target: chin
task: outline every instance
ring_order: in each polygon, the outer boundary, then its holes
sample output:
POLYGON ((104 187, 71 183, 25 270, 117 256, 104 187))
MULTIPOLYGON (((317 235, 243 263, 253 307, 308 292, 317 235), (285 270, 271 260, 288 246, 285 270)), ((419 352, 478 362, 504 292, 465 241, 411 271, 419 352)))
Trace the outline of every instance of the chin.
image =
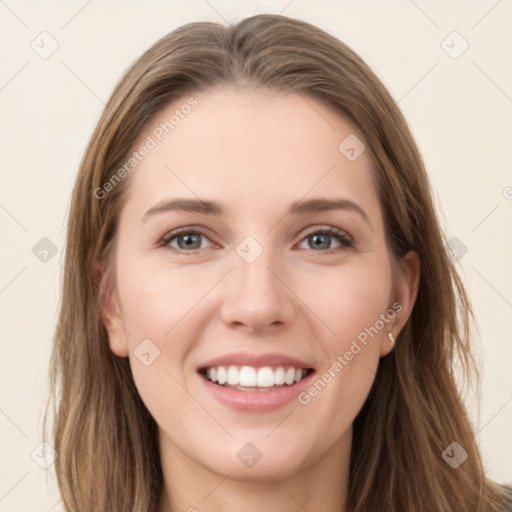
POLYGON ((309 465, 306 453, 299 453, 298 449, 289 444, 285 447, 281 444, 273 443, 268 440, 259 444, 257 440, 253 442, 249 441, 227 443, 224 447, 218 449, 205 461, 203 452, 201 465, 210 471, 224 478, 229 474, 229 479, 241 482, 268 483, 285 478, 299 472, 309 465))

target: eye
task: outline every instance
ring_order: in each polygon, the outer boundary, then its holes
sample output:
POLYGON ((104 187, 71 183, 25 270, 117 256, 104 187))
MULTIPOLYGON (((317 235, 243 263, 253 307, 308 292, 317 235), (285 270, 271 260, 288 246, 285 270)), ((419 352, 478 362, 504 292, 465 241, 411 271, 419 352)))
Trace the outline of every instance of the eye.
POLYGON ((193 253, 197 250, 203 248, 201 245, 201 237, 208 238, 208 235, 203 231, 196 228, 181 228, 168 233, 160 240, 159 245, 173 249, 180 253, 180 251, 193 253), (172 245, 175 241, 177 245, 172 245))
MULTIPOLYGON (((307 232, 301 243, 310 242, 310 246, 308 249, 325 254, 329 254, 343 250, 345 248, 353 247, 354 241, 348 234, 341 230, 333 227, 313 227, 307 232), (332 237, 338 241, 338 245, 332 248, 332 237)), ((168 248, 175 252, 186 252, 190 254, 195 254, 199 249, 203 249, 202 244, 202 237, 209 240, 208 234, 200 229, 188 227, 174 230, 164 235, 159 242, 159 246, 168 248)))
POLYGON ((306 233, 306 236, 301 243, 309 242, 314 251, 319 251, 326 254, 330 254, 348 248, 353 247, 354 243, 351 237, 343 231, 333 227, 324 227, 322 228, 314 227, 306 233), (331 244, 333 238, 338 240, 339 245, 333 248, 331 244), (327 250, 321 250, 323 249, 329 249, 327 250))

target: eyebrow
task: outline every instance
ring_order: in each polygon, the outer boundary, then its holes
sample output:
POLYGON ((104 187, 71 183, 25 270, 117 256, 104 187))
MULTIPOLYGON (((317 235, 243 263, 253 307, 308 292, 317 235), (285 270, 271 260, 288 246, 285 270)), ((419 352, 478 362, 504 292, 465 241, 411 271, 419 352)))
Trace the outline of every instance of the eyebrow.
MULTIPOLYGON (((220 216, 224 214, 225 210, 219 203, 209 200, 177 198, 173 199, 164 199, 145 213, 142 220, 145 222, 155 215, 167 212, 181 210, 192 213, 220 216)), ((295 216, 334 210, 345 210, 357 213, 371 226, 369 218, 365 211, 356 203, 347 199, 336 199, 318 198, 305 201, 297 201, 292 203, 287 213, 295 216)))

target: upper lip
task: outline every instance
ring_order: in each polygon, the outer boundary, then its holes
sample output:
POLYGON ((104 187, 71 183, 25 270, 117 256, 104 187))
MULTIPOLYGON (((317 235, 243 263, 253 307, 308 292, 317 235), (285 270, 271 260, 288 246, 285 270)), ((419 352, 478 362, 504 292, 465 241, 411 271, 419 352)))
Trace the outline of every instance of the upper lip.
POLYGON ((293 367, 299 369, 309 368, 313 370, 312 366, 305 362, 293 357, 277 353, 269 353, 256 355, 241 352, 237 352, 217 357, 207 361, 201 364, 198 369, 202 369, 223 366, 248 366, 255 367, 274 366, 293 367))

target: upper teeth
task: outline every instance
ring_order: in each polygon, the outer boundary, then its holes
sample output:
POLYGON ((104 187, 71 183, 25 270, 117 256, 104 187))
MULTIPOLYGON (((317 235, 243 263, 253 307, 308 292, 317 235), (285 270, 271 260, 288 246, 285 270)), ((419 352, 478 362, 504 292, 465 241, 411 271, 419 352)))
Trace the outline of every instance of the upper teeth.
POLYGON ((206 377, 212 381, 222 385, 226 384, 237 386, 237 385, 251 387, 271 387, 275 385, 281 385, 285 384, 290 385, 300 381, 307 373, 306 369, 298 369, 290 367, 285 370, 283 367, 279 367, 274 370, 270 367, 266 367, 256 368, 248 366, 231 366, 227 367, 223 366, 208 368, 206 371, 206 377))

